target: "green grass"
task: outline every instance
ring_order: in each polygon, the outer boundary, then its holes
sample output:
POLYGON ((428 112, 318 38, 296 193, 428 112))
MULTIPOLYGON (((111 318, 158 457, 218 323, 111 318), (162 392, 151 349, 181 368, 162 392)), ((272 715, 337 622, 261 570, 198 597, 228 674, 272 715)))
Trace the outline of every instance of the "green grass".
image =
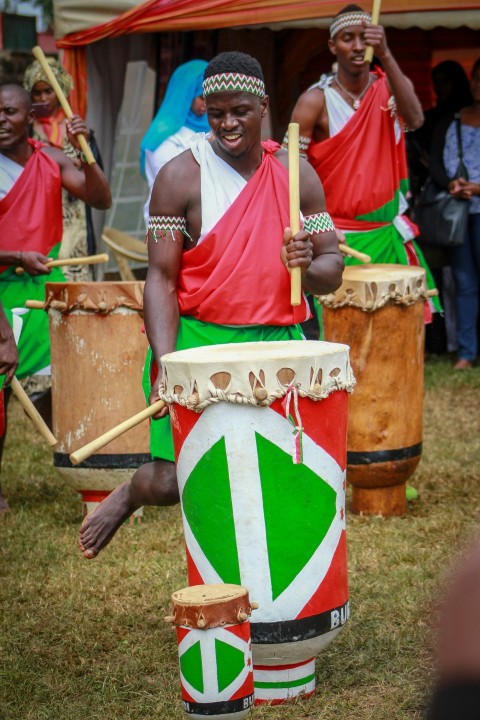
MULTIPOLYGON (((84 561, 77 547, 77 533, 81 519, 79 498, 52 469, 51 457, 14 401, 2 475, 2 486, 13 510, 0 520, 0 596, 2 620, 0 632, 0 719, 5 720, 174 720, 186 717, 180 703, 175 635, 164 622, 171 592, 186 585, 182 530, 179 508, 146 508, 143 526, 122 528, 110 546, 93 562, 84 561)), ((436 605, 443 581, 457 553, 464 548, 478 523, 480 475, 478 463, 480 444, 480 369, 456 374, 444 358, 427 362, 424 443, 423 459, 411 483, 421 492, 405 517, 388 519, 347 516, 351 607, 351 620, 317 662, 318 685, 315 697, 288 706, 255 708, 253 718, 277 720, 410 720, 423 717, 433 676, 432 649, 436 605)))

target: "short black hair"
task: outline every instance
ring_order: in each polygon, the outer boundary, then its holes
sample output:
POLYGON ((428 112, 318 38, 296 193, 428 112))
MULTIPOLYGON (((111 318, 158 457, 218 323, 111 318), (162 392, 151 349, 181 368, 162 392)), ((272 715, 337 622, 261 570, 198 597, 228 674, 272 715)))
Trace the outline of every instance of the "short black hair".
POLYGON ((6 83, 0 85, 0 91, 5 90, 13 91, 17 92, 22 102, 25 106, 28 111, 32 108, 32 102, 30 94, 21 85, 14 83, 6 83))
POLYGON ((222 73, 239 73, 254 77, 264 81, 262 69, 259 62, 254 58, 248 54, 236 51, 227 51, 219 54, 212 59, 205 70, 204 79, 222 73))
POLYGON ((340 10, 335 16, 335 18, 347 13, 360 12, 366 12, 365 10, 358 5, 354 4, 349 4, 340 10))

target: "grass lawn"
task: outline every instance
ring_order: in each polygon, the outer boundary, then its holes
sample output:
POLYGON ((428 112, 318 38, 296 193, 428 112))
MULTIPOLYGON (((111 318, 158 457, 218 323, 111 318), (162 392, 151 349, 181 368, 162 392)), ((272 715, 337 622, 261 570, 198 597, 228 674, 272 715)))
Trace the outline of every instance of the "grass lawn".
MULTIPOLYGON (((95 561, 84 561, 75 543, 82 513, 78 496, 55 472, 49 453, 14 400, 9 411, 10 424, 1 483, 12 510, 0 519, 0 719, 8 720, 174 720, 186 717, 181 707, 174 631, 162 619, 168 614, 170 593, 187 584, 179 508, 146 508, 143 526, 121 528, 109 547, 95 561)), ((351 611, 351 621, 317 661, 318 686, 315 697, 287 706, 254 709, 253 720, 408 720, 423 718, 433 675, 431 654, 436 603, 445 574, 478 525, 480 489, 480 411, 480 369, 455 374, 446 358, 427 361, 424 445, 423 459, 411 483, 421 492, 405 518, 347 517, 351 611)))

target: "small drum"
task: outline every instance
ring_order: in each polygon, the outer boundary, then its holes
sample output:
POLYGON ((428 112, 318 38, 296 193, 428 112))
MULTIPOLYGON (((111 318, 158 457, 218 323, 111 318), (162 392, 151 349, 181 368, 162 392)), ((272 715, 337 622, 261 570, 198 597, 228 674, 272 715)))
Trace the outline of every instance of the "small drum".
POLYGON ((356 390, 350 401, 348 430, 347 479, 352 485, 352 512, 390 516, 406 513, 406 482, 416 468, 421 458, 424 373, 424 304, 428 297, 425 272, 421 267, 394 265, 358 265, 345 268, 342 285, 334 294, 322 297, 324 332, 328 340, 347 343, 351 349, 351 360, 357 381, 356 390))
POLYGON ((74 488, 81 493, 85 512, 89 511, 123 480, 129 479, 136 468, 150 460, 148 423, 143 423, 110 443, 79 466, 71 465, 69 454, 145 407, 145 401, 141 387, 143 365, 147 349, 147 339, 142 331, 143 282, 93 282, 89 283, 46 283, 46 306, 49 316, 51 352, 53 432, 58 439, 53 463, 74 488))
POLYGON ((346 346, 313 341, 292 341, 209 346, 172 353, 161 358, 165 381, 163 398, 169 401, 185 532, 189 581, 192 585, 204 583, 236 583, 247 587, 259 605, 252 623, 255 693, 255 702, 282 703, 301 694, 313 693, 315 685, 315 656, 336 635, 349 616, 345 532, 345 488, 347 397, 354 384, 346 346))
POLYGON ((188 587, 172 594, 173 614, 165 620, 176 625, 183 706, 189 718, 216 720, 239 720, 247 715, 254 701, 253 671, 249 617, 256 604, 250 602, 247 588, 232 584, 214 584, 188 587))

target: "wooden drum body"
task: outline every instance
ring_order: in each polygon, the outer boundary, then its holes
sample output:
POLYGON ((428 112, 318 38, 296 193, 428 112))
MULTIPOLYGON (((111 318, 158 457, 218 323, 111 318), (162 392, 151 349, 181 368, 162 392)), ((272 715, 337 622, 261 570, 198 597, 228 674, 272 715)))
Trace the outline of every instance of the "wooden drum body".
POLYGON ((170 354, 162 358, 165 382, 164 396, 170 406, 185 534, 190 585, 229 582, 245 586, 259 605, 252 622, 255 693, 255 702, 281 703, 299 695, 315 691, 315 655, 334 638, 348 618, 348 599, 345 528, 345 486, 347 393, 354 384, 346 346, 329 343, 291 341, 204 347, 170 354))
POLYGON ((143 423, 110 443, 79 466, 73 466, 69 459, 69 454, 145 407, 145 401, 141 386, 142 371, 147 348, 147 339, 142 331, 143 282, 93 282, 89 283, 46 283, 46 306, 49 316, 51 352, 53 431, 58 440, 53 464, 82 495, 85 512, 90 510, 121 482, 130 478, 133 470, 150 460, 148 423, 143 423))
POLYGON ((254 687, 250 624, 249 619, 255 604, 250 604, 248 589, 232 584, 213 584, 187 587, 172 594, 173 615, 165 619, 176 625, 183 707, 189 718, 196 720, 240 720, 248 714, 254 702, 254 687))
POLYGON ((347 478, 352 485, 352 511, 357 514, 403 515, 406 511, 406 481, 413 473, 421 459, 423 418, 424 373, 424 303, 427 298, 425 272, 422 268, 397 265, 348 266, 344 272, 342 286, 336 293, 322 298, 325 337, 330 341, 343 342, 350 346, 351 362, 358 385, 349 403, 347 478))

